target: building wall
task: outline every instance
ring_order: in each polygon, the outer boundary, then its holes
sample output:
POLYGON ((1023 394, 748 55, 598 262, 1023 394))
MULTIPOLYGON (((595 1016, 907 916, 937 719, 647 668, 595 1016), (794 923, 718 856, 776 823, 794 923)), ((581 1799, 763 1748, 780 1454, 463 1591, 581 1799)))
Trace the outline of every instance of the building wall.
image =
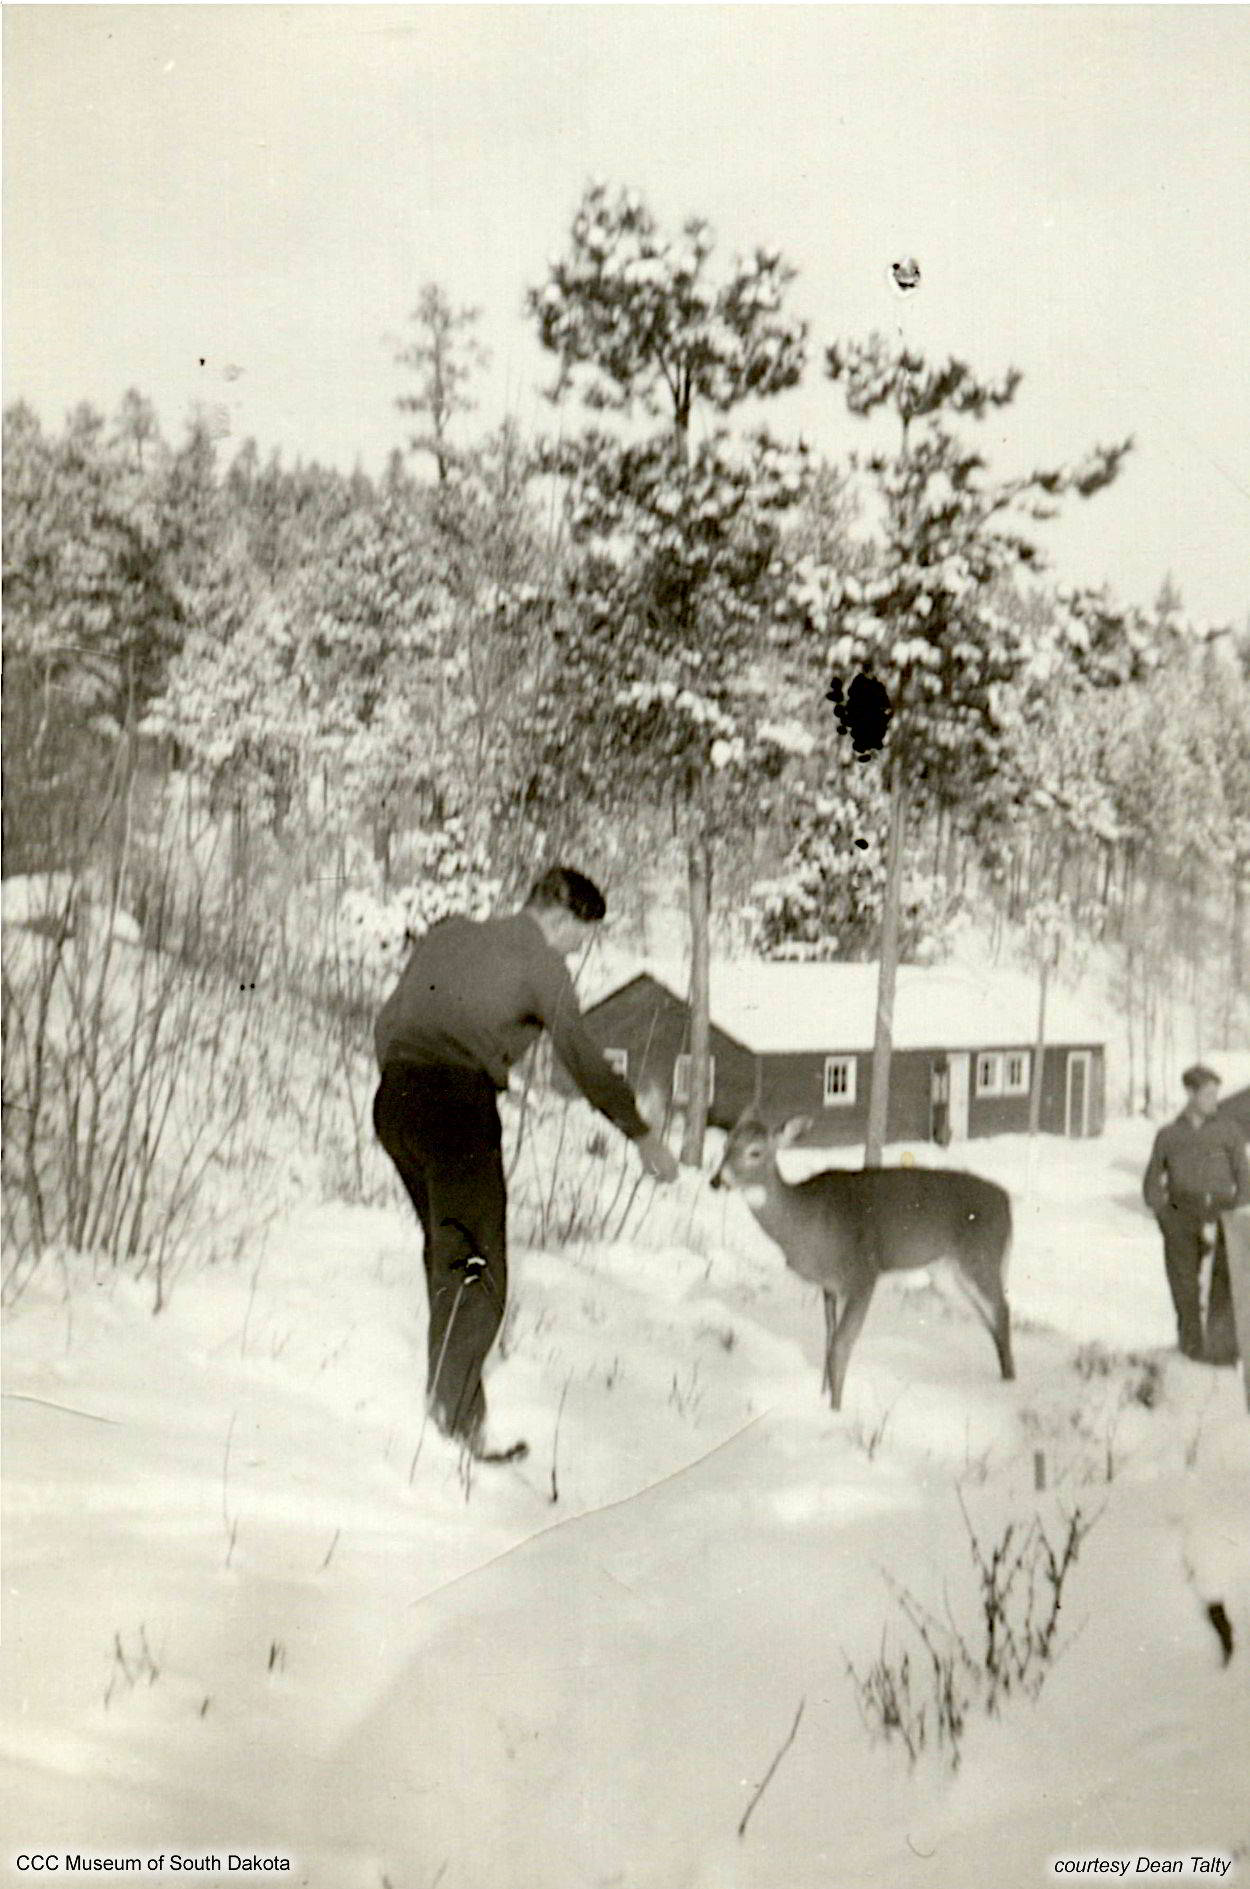
MULTIPOLYGON (((585 1013, 588 1031, 601 1048, 622 1048, 628 1055, 627 1079, 638 1095, 644 1116, 657 1123, 671 1106, 674 1067, 678 1056, 689 1052, 689 1019, 687 1007, 653 981, 642 977, 585 1013)), ((711 1029, 711 1050, 716 1066, 710 1121, 714 1127, 730 1127, 751 1103, 755 1092, 755 1058, 714 1025, 711 1029)), ((560 1093, 575 1093, 571 1081, 557 1062, 552 1076, 560 1093)))
POLYGON ((1094 1084, 1093 1088, 1094 1104, 1091 1122, 1091 1135, 1102 1135, 1105 1126, 1106 1116, 1106 1067, 1105 1048, 1099 1045, 1093 1047, 1094 1084))
MULTIPOLYGON (((770 1121, 781 1121, 800 1114, 812 1117, 812 1128, 798 1146, 841 1146, 862 1143, 866 1134, 872 1058, 866 1053, 858 1054, 855 1103, 823 1105, 823 1077, 825 1054, 813 1054, 762 1057, 762 1110, 770 1121)), ((933 1070, 945 1061, 940 1052, 914 1050, 896 1052, 892 1058, 887 1130, 888 1141, 925 1141, 933 1138, 933 1070)), ((1048 1046, 1044 1056, 1040 1127, 1043 1132, 1063 1135, 1067 1133, 1067 1078, 1070 1047, 1090 1049, 1089 1134, 1098 1135, 1103 1132, 1105 1105, 1105 1066, 1102 1046, 1048 1046)), ((1029 1096, 977 1096, 975 1090, 976 1053, 971 1054, 968 1139, 1028 1130, 1029 1096)))
POLYGON ((1047 1083, 1052 1057, 1056 1063, 1055 1097, 1048 1112, 1044 1101, 1042 1127, 1047 1132, 1067 1133, 1066 1110, 1067 1061, 1070 1049, 1086 1049, 1090 1052, 1088 1133, 1090 1137, 1101 1135, 1105 1124, 1105 1102, 1106 1084, 1105 1051, 1102 1045, 1073 1045, 1047 1051, 1047 1083))
MULTIPOLYGON (((971 1055, 968 1134, 970 1139, 997 1134, 1024 1132, 1028 1126, 1030 1101, 1029 1093, 1009 1095, 977 1094, 977 1072, 979 1051, 971 1055)), ((1054 1087, 1057 1071, 1059 1107, 1063 1098, 1063 1073, 1066 1069, 1066 1056, 1047 1051, 1043 1061, 1042 1121, 1045 1125, 1047 1114, 1048 1086, 1054 1087)), ((995 1047, 994 1053, 1026 1053, 1029 1057, 1030 1080, 1032 1069, 1032 1051, 1025 1043, 995 1047)), ((1062 1132, 1061 1122, 1056 1121, 1057 1131, 1062 1132)))
MULTIPOLYGON (((767 1056, 762 1059, 762 1108, 768 1120, 779 1122, 800 1114, 811 1118, 812 1127, 797 1145, 817 1147, 862 1144, 867 1128, 872 1055, 857 1053, 855 1102, 824 1104, 824 1071, 826 1052, 767 1056)), ((892 1056, 887 1131, 888 1140, 924 1140, 930 1136, 931 1055, 923 1051, 901 1051, 892 1056)))
MULTIPOLYGON (((713 1024, 711 1033, 717 1076, 710 1117, 712 1126, 728 1128, 756 1102, 767 1121, 778 1124, 794 1116, 809 1116, 813 1125, 799 1145, 819 1147, 862 1144, 866 1135, 872 1055, 857 1052, 855 1101, 824 1106, 825 1051, 755 1056, 713 1024)), ((644 975, 585 1013, 587 1028, 601 1048, 624 1048, 629 1058, 627 1074, 650 1120, 660 1120, 671 1105, 674 1063, 689 1047, 688 1007, 644 975)), ((889 1141, 925 1141, 931 1139, 933 1123, 933 1073, 943 1053, 908 1049, 892 1056, 887 1135, 889 1141)), ((969 1138, 1027 1130, 1029 1096, 977 1096, 975 1051, 970 1064, 969 1138)), ((1044 1054, 1041 1123, 1042 1132, 1066 1134, 1067 1081, 1069 1046, 1048 1047, 1044 1054)), ((1102 1046, 1091 1045, 1089 1133, 1102 1133, 1105 1105, 1105 1072, 1102 1046)), ((562 1093, 572 1093, 572 1084, 557 1063, 554 1081, 562 1093)), ((992 1048, 1031 1050, 1026 1043, 992 1048)))
MULTIPOLYGON (((1105 1094, 1104 1052, 1100 1045, 1047 1046, 1044 1053, 1041 1104, 1039 1125, 1042 1133, 1067 1134, 1067 1092, 1069 1055, 1073 1049, 1090 1051, 1088 1131, 1091 1136, 1101 1134, 1104 1122, 1105 1094)), ((977 1095, 975 1082, 977 1057, 974 1052, 971 1063, 971 1088, 969 1102, 969 1138, 1028 1131, 1030 1094, 1006 1096, 977 1095)), ((1029 1050, 1029 1045, 1004 1045, 1004 1050, 1029 1050)))

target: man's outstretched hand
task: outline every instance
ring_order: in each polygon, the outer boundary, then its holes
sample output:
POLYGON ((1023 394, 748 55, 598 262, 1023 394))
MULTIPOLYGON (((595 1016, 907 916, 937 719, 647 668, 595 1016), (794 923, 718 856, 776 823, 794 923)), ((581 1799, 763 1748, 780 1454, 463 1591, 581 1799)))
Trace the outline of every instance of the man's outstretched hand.
POLYGON ((678 1172, 677 1162, 665 1143, 654 1129, 635 1143, 644 1172, 661 1184, 670 1184, 676 1180, 678 1172))

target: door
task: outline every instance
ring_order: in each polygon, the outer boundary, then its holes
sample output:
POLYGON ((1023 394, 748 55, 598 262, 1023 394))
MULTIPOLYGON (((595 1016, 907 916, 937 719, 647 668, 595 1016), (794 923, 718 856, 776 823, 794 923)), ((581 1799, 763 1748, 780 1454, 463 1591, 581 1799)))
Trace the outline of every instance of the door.
POLYGON ((950 1143, 949 1121, 949 1078, 946 1057, 935 1058, 930 1067, 930 1139, 943 1147, 950 1143))
POLYGON ((948 1069, 949 1091, 948 1098, 950 1135, 952 1140, 966 1139, 968 1135, 969 1107, 970 1054, 966 1052, 952 1053, 948 1056, 948 1069))
POLYGON ((1069 1137, 1084 1137, 1088 1135, 1090 1086, 1092 1055, 1090 1051, 1069 1051, 1067 1063, 1066 1111, 1066 1132, 1069 1137))

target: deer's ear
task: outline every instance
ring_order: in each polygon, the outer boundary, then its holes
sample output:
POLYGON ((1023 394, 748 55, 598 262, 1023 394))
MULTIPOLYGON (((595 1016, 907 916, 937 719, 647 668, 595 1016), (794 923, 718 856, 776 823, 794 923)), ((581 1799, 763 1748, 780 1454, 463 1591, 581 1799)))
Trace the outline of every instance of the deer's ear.
POLYGON ((778 1147, 788 1147, 798 1141, 812 1126, 811 1118, 807 1116, 796 1116, 787 1120, 777 1132, 776 1143, 778 1147))

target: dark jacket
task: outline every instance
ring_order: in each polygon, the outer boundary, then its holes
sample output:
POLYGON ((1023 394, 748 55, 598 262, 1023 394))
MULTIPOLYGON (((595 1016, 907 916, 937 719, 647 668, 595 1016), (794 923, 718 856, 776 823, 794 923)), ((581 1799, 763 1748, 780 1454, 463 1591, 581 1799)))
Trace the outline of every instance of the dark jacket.
POLYGON ((1219 1114, 1197 1125, 1185 1111, 1175 1119, 1158 1131, 1143 1182, 1143 1194, 1148 1206, 1157 1214, 1169 1207, 1198 1211, 1208 1215, 1250 1201, 1250 1174, 1244 1142, 1234 1122, 1219 1114))
POLYGON ((569 973, 563 959, 547 942, 535 918, 523 912, 511 917, 478 922, 456 916, 438 922, 416 944, 398 983, 379 1014, 374 1034, 379 1067, 395 1063, 434 1063, 482 1070, 499 1090, 506 1089, 510 1070, 546 1028, 563 1065, 588 1101, 633 1140, 649 1132, 629 1085, 610 1067, 585 1028, 569 973))

